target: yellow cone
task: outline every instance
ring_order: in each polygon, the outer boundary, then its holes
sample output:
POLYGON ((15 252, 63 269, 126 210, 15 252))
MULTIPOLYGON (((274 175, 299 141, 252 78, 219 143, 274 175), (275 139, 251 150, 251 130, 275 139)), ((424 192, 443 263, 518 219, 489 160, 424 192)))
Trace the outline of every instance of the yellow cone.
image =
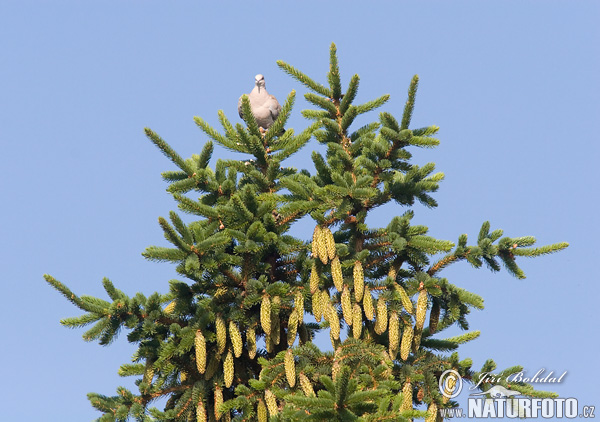
POLYGON ((298 321, 299 324, 303 323, 304 311, 305 313, 304 304, 304 297, 302 293, 302 291, 298 291, 295 296, 294 303, 294 312, 297 313, 298 321))
POLYGON ((427 295, 427 291, 423 288, 419 293, 417 301, 416 310, 416 324, 415 326, 416 330, 421 331, 423 328, 426 317, 427 306, 428 302, 427 295))
POLYGON ((394 283, 394 287, 399 294, 401 298, 402 306, 406 309, 408 313, 412 314, 413 312, 413 305, 408 295, 405 290, 400 284, 396 283, 394 283))
POLYGON ((314 317, 317 322, 320 322, 322 318, 324 309, 322 298, 321 291, 317 289, 315 293, 313 294, 312 299, 312 308, 314 317))
POLYGON ((287 334, 287 340, 288 346, 292 346, 295 341, 297 333, 298 325, 298 316, 297 312, 292 312, 289 317, 288 323, 287 334))
POLYGON ((250 326, 247 330, 246 335, 248 353, 251 360, 255 358, 257 349, 256 344, 256 337, 255 328, 250 326))
POLYGON ((231 343, 233 347, 233 351, 236 358, 238 358, 241 356, 243 348, 243 342, 241 334, 239 329, 237 325, 233 321, 229 321, 229 331, 230 335, 231 343))
POLYGON ((295 385, 296 381, 296 375, 294 357, 293 353, 291 348, 288 348, 285 355, 284 360, 284 364, 286 376, 289 385, 292 389, 295 385))
POLYGON ((388 321, 387 306, 385 302, 382 298, 378 298, 376 307, 377 311, 376 321, 374 329, 377 334, 383 334, 386 330, 388 321))
POLYGON ((390 316, 388 329, 389 343, 389 350, 388 350, 390 357, 394 360, 397 353, 400 340, 399 321, 397 312, 393 311, 390 316))
POLYGON ((227 337, 226 326, 224 319, 219 315, 216 319, 215 323, 216 327, 217 351, 218 354, 223 354, 225 350, 227 337))
POLYGON ((207 422, 207 416, 206 411, 202 398, 200 398, 196 410, 196 421, 199 422, 207 422))
POLYGON ((333 282, 337 290, 340 292, 343 290, 343 277, 341 265, 339 258, 336 256, 331 262, 331 271, 333 282))
POLYGON ((301 387, 304 393, 307 397, 315 397, 315 393, 312 384, 308 378, 304 373, 300 373, 302 374, 299 374, 299 378, 301 387))
POLYGON ((425 422, 436 422, 437 416, 438 416, 438 412, 436 402, 432 401, 429 406, 427 411, 427 415, 425 419, 425 422))
POLYGON ((366 318, 371 321, 374 319, 374 313, 373 300, 369 289, 368 286, 365 286, 365 290, 362 298, 363 308, 366 318))
POLYGON ((341 296, 341 304, 343 316, 345 321, 347 325, 351 326, 353 321, 352 312, 352 305, 349 290, 347 286, 344 286, 341 296))
POLYGON ((412 399, 413 391, 411 383, 407 380, 404 384, 402 391, 402 400, 400 408, 400 412, 401 412, 414 409, 413 408, 413 401, 412 399))
POLYGON ((270 334, 271 330, 271 302, 268 296, 264 296, 261 303, 260 312, 260 318, 261 326, 263 330, 266 334, 270 334))
POLYGON ((204 374, 206 367, 206 356, 207 358, 206 349, 206 341, 204 336, 201 330, 197 330, 195 338, 195 357, 197 369, 200 374, 204 374))
POLYGON ((340 336, 340 323, 338 314, 337 310, 333 304, 329 300, 326 305, 328 307, 327 318, 330 325, 331 334, 335 340, 339 340, 340 336))
POLYGON ((275 416, 278 412, 278 408, 277 401, 275 396, 271 391, 267 389, 264 394, 265 395, 265 399, 268 411, 271 416, 275 416))
POLYGON ((362 311, 361 306, 355 303, 353 307, 352 318, 353 316, 353 321, 352 328, 353 336, 355 339, 359 339, 361 335, 362 331, 362 311))
POLYGON ((357 302, 361 302, 364 292, 364 273, 362 265, 360 261, 356 261, 354 265, 353 272, 354 289, 355 299, 357 302))
POLYGON ((267 422, 268 420, 267 408, 264 402, 264 401, 259 399, 257 406, 257 414, 258 422, 267 422))
POLYGON ((227 388, 231 387, 234 377, 234 362, 233 353, 230 346, 223 362, 224 380, 226 389, 227 388))
POLYGON ((214 411, 215 417, 218 421, 221 417, 222 413, 220 410, 220 408, 224 401, 223 398, 223 394, 221 389, 218 384, 215 384, 214 397, 214 411))
POLYGON ((318 225, 315 229, 316 234, 316 241, 317 251, 318 257, 324 265, 328 263, 327 242, 327 236, 324 230, 320 228, 317 230, 318 225))
POLYGON ((413 326, 409 323, 409 324, 405 325, 402 335, 402 339, 400 347, 401 359, 406 361, 409 355, 413 338, 414 332, 413 326))
POLYGON ((335 241, 332 233, 330 229, 325 227, 322 231, 322 236, 324 236, 326 245, 327 255, 330 261, 331 260, 335 258, 336 254, 335 241))
POLYGON ((176 306, 176 302, 177 301, 173 300, 165 307, 164 312, 167 314, 172 314, 176 306))
POLYGON ((321 227, 318 225, 316 225, 314 231, 313 230, 312 245, 312 254, 314 258, 319 258, 319 256, 318 245, 321 231, 321 227))

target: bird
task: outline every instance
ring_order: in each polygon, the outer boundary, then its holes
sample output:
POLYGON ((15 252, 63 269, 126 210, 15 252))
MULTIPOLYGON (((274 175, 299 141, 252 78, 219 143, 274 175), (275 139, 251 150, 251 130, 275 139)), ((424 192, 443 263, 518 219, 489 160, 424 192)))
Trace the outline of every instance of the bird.
MULTIPOLYGON (((247 94, 249 99, 252 112, 259 127, 266 131, 270 127, 278 116, 281 110, 281 106, 275 97, 267 92, 265 85, 265 80, 263 74, 257 74, 255 77, 255 85, 251 92, 247 94)), ((239 98, 238 105, 238 113, 243 120, 242 101, 242 97, 239 98)))

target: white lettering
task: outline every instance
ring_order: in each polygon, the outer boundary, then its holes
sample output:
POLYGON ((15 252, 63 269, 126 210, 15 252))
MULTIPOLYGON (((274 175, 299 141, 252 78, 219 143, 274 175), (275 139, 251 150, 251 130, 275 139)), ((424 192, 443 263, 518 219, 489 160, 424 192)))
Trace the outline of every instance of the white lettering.
POLYGON ((521 417, 530 418, 532 413, 531 412, 531 403, 530 399, 521 398, 519 399, 518 400, 518 404, 520 408, 519 415, 521 417))
POLYGON ((506 417, 511 418, 517 418, 519 417, 518 406, 518 401, 515 399, 509 399, 508 401, 507 399, 506 413, 506 417))
MULTIPOLYGON (((519 372, 511 375, 514 375, 514 378, 511 380, 508 381, 512 382, 522 382, 522 381, 524 374, 522 370, 521 372, 519 372)), ((508 378, 506 379, 508 380, 508 378)))
POLYGON ((541 400, 539 399, 534 399, 531 399, 531 414, 536 416, 533 417, 537 417, 538 414, 541 409, 541 400))
POLYGON ((551 399, 543 399, 541 405, 542 403, 542 417, 545 418, 549 418, 553 416, 554 404, 553 400, 551 399))
POLYGON ((577 400, 573 398, 569 398, 565 400, 565 416, 568 418, 576 418, 577 416, 577 400))
POLYGON ((556 417, 558 418, 562 418, 563 416, 563 411, 565 399, 561 398, 555 398, 554 401, 556 405, 556 417))
POLYGON ((483 411, 482 406, 483 402, 481 399, 469 398, 468 401, 468 412, 469 418, 481 418, 482 416, 483 411))
POLYGON ((490 399, 484 399, 483 413, 482 417, 487 418, 495 418, 497 417, 495 408, 494 404, 494 400, 490 399))
POLYGON ((539 376, 546 371, 545 370, 544 368, 540 368, 542 369, 538 370, 532 378, 530 382, 534 383, 541 382, 545 382, 540 380, 539 381, 539 376))

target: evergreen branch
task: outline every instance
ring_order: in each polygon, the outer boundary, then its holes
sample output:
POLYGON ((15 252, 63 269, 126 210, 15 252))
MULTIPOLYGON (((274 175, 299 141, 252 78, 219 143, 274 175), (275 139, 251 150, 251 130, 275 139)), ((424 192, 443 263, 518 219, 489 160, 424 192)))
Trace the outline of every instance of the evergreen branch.
POLYGON ((169 248, 154 246, 148 246, 145 250, 141 255, 150 260, 160 262, 179 262, 186 258, 187 254, 186 252, 179 249, 173 248, 169 248))
POLYGON ((516 256, 534 257, 554 253, 567 248, 569 245, 568 241, 535 248, 517 248, 512 250, 512 254, 516 256))
POLYGON ((303 110, 301 113, 304 118, 311 120, 319 120, 323 118, 330 117, 331 117, 331 113, 327 111, 319 110, 303 110))
POLYGON ((383 127, 391 129, 394 133, 400 133, 401 131, 400 126, 396 119, 390 113, 386 112, 381 112, 379 118, 380 116, 380 121, 383 127))
POLYGON ((337 109, 335 105, 329 98, 325 98, 321 96, 317 95, 313 93, 306 93, 304 96, 307 101, 319 107, 328 112, 326 117, 335 118, 337 114, 337 109))
POLYGON ((122 364, 118 371, 118 375, 122 377, 143 375, 144 373, 145 365, 141 363, 136 363, 138 364, 122 364))
POLYGON ((438 132, 439 131, 439 127, 435 125, 434 125, 426 127, 412 130, 414 136, 419 137, 425 137, 430 136, 438 132))
POLYGON ((185 242, 173 229, 169 224, 163 217, 158 217, 159 224, 163 230, 166 239, 174 245, 181 249, 181 250, 188 251, 190 250, 190 245, 185 242))
POLYGON ((240 142, 240 138, 233 126, 222 110, 219 110, 218 115, 219 121, 224 129, 225 130, 225 134, 227 138, 232 144, 235 148, 242 149, 240 152, 248 152, 240 142))
POLYGON ((203 253, 208 250, 212 249, 229 244, 231 242, 231 238, 227 235, 221 232, 219 232, 212 235, 203 241, 198 243, 193 246, 194 250, 198 253, 203 253))
POLYGON ((166 190, 170 193, 185 193, 191 190, 196 188, 198 186, 198 182, 196 178, 189 176, 185 179, 173 182, 166 190))
POLYGON ((87 342, 96 340, 102 336, 106 331, 109 327, 111 322, 109 318, 104 317, 96 323, 93 327, 86 331, 83 335, 83 339, 87 342))
POLYGON ((439 145, 440 143, 439 139, 426 137, 418 136, 412 136, 409 140, 409 144, 418 147, 433 148, 439 145))
POLYGON ((516 263, 514 258, 507 254, 501 253, 499 256, 508 272, 512 275, 519 279, 525 279, 526 277, 524 273, 520 267, 516 263))
POLYGON ((341 85, 339 67, 337 57, 337 51, 336 47, 333 42, 330 47, 330 66, 328 74, 328 79, 330 87, 331 93, 332 93, 331 98, 335 101, 339 101, 341 94, 341 85))
POLYGON ((166 171, 161 173, 162 179, 168 182, 174 182, 184 180, 188 178, 189 176, 186 172, 180 171, 166 171))
POLYGON ((86 311, 90 312, 90 310, 86 308, 84 302, 69 289, 63 284, 57 280, 53 277, 47 274, 44 274, 44 279, 53 287, 57 290, 68 300, 79 308, 86 311))
MULTIPOLYGON (((426 271, 429 276, 434 276, 438 272, 457 260, 464 259, 464 255, 463 258, 455 253, 449 254, 444 257, 438 261, 434 264, 426 271)), ((470 252, 468 251, 465 253, 467 254, 470 252)))
POLYGON ((500 243, 501 246, 504 246, 506 244, 513 244, 513 247, 531 246, 531 245, 535 244, 536 240, 533 236, 523 236, 525 237, 509 238, 503 239, 500 243))
POLYGON ((445 341, 457 344, 462 344, 473 340, 479 337, 481 333, 480 331, 473 331, 460 335, 445 339, 445 341))
POLYGON ((80 328, 102 319, 105 316, 102 314, 90 313, 86 313, 86 314, 76 317, 65 318, 60 320, 61 325, 71 328, 80 328))
POLYGON ((283 150, 289 145, 296 141, 294 134, 294 129, 288 129, 282 134, 280 133, 276 139, 272 142, 265 142, 272 153, 273 152, 283 150))
POLYGON ((356 74, 352 76, 352 77, 349 83, 348 88, 341 101, 339 106, 339 110, 342 115, 347 111, 349 106, 351 105, 354 100, 356 96, 360 80, 358 75, 356 74))
POLYGON ((87 307, 90 312, 104 314, 108 314, 110 306, 110 302, 92 296, 82 295, 80 298, 87 307))
POLYGON ((444 340, 428 338, 424 339, 420 342, 421 347, 427 348, 432 350, 443 351, 445 352, 457 349, 458 345, 456 342, 448 340, 444 340))
POLYGON ((472 293, 464 289, 451 285, 450 288, 451 292, 456 294, 461 302, 466 305, 469 305, 476 308, 480 309, 484 309, 484 301, 482 297, 474 293, 472 293))
POLYGON ((342 135, 342 131, 340 126, 337 121, 334 120, 329 118, 324 118, 320 120, 325 129, 336 136, 341 137, 342 135))
POLYGON ((282 70, 295 79, 312 90, 326 97, 331 98, 332 96, 331 90, 316 82, 303 73, 296 69, 292 66, 278 59, 277 64, 282 70))
POLYGON ((258 124, 254 115, 251 108, 250 101, 248 95, 244 94, 241 98, 242 119, 246 122, 248 130, 251 136, 253 135, 261 138, 261 134, 259 130, 258 124))
POLYGON ((486 221, 483 223, 478 236, 478 243, 489 236, 490 225, 490 221, 486 221))
POLYGON ((357 116, 358 114, 358 107, 352 106, 350 106, 347 111, 343 116, 340 124, 343 131, 346 131, 349 126, 350 126, 357 116))
POLYGON ((317 151, 313 151, 312 155, 311 157, 317 171, 317 174, 321 180, 322 184, 332 184, 332 175, 331 170, 327 164, 324 158, 317 151))
POLYGON ((284 127, 291 113, 295 100, 295 90, 292 90, 288 96, 276 119, 266 132, 263 140, 264 144, 268 145, 275 136, 279 136, 283 134, 285 130, 284 127))
POLYGON ((118 289, 116 289, 112 282, 108 279, 109 278, 104 277, 102 282, 105 290, 111 299, 111 300, 115 301, 125 299, 127 299, 127 297, 123 292, 118 289))
MULTIPOLYGON (((195 116, 194 121, 196 124, 203 132, 220 145, 224 147, 233 151, 240 152, 247 152, 246 149, 231 139, 229 139, 219 133, 213 128, 209 124, 199 117, 195 116)), ((219 117, 224 119, 224 115, 221 110, 219 113, 219 117)))
POLYGON ((144 129, 146 135, 163 153, 166 156, 175 164, 187 174, 190 175, 194 172, 192 170, 189 166, 167 143, 154 132, 148 128, 144 129))
POLYGON ((214 150, 213 143, 210 141, 208 141, 203 148, 201 153, 197 160, 197 165, 198 169, 203 169, 207 167, 211 158, 212 154, 214 150))
POLYGON ((352 142, 356 142, 357 141, 364 136, 367 137, 365 136, 373 135, 378 128, 380 127, 379 123, 375 122, 373 122, 363 126, 354 132, 350 135, 352 142))
MULTIPOLYGON (((291 142, 289 142, 283 150, 277 154, 273 155, 273 159, 279 162, 281 162, 289 157, 301 149, 310 139, 311 135, 309 132, 308 134, 303 132, 298 136, 293 137, 291 142)), ((317 123, 313 123, 311 127, 316 129, 321 124, 317 123)), ((288 130, 292 132, 292 129, 288 130)))
POLYGON ((363 114, 379 107, 386 103, 389 99, 390 97, 389 93, 384 95, 376 99, 363 104, 358 106, 356 106, 358 115, 363 114))
POLYGON ((408 129, 411 120, 414 107, 415 103, 415 99, 418 86, 419 79, 418 75, 414 75, 412 79, 409 87, 408 94, 408 98, 406 102, 402 118, 401 129, 408 129))
POLYGON ((217 211, 212 207, 202 204, 187 197, 176 193, 177 194, 173 194, 174 199, 178 201, 179 205, 179 208, 186 212, 202 216, 209 218, 218 219, 219 215, 217 211))
POLYGON ((193 235, 189 228, 185 224, 178 215, 174 211, 170 211, 169 215, 170 219, 178 233, 180 234, 184 242, 188 244, 193 244, 193 235))

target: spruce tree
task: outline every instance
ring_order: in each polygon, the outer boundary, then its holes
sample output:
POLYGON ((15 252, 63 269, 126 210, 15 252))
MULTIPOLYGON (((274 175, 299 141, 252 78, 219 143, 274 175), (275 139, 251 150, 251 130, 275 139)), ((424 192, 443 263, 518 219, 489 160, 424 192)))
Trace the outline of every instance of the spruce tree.
MULTIPOLYGON (((410 128, 418 81, 417 75, 410 82, 406 104, 399 120, 388 112, 380 112, 376 121, 352 130, 354 119, 383 106, 390 96, 384 95, 366 103, 354 104, 359 84, 359 76, 354 74, 343 92, 335 45, 331 45, 327 86, 316 81, 289 64, 279 61, 278 66, 307 89, 306 100, 317 108, 301 112, 311 123, 302 132, 284 128, 294 105, 295 91, 290 92, 275 123, 264 133, 255 122, 247 96, 241 100, 245 125, 232 123, 221 110, 218 114, 222 127, 219 131, 197 116, 194 121, 209 139, 200 153, 184 160, 156 133, 146 128, 146 135, 178 168, 161 174, 180 210, 198 218, 186 224, 176 212, 158 220, 170 247, 150 246, 142 253, 148 260, 173 263, 184 281, 172 280, 168 292, 128 296, 107 279, 102 280, 109 300, 74 294, 67 286, 47 274, 45 279, 85 314, 60 321, 67 327, 91 326, 82 337, 107 345, 125 328, 128 341, 138 346, 132 362, 121 365, 119 375, 136 377, 137 391, 119 387, 115 396, 88 394, 91 404, 103 414, 99 421, 282 421, 305 420, 368 421, 439 420, 438 409, 457 405, 439 392, 439 374, 453 368, 467 381, 479 375, 469 358, 460 360, 456 348, 478 337, 479 331, 470 331, 467 319, 471 309, 482 309, 484 299, 449 282, 440 274, 449 265, 465 260, 473 267, 500 271, 502 266, 516 278, 525 278, 516 257, 533 257, 562 250, 566 242, 534 248, 534 237, 503 237, 503 232, 484 222, 474 243, 463 233, 456 243, 431 237, 426 226, 412 224, 414 202, 436 207, 433 195, 443 177, 432 164, 412 164, 410 149, 436 147, 438 127, 410 128), (313 138, 327 148, 325 156, 313 151, 314 173, 281 165, 313 138), (370 211, 394 201, 403 212, 383 227, 369 227, 366 222, 370 211), (291 227, 308 214, 314 222, 313 237, 297 238, 289 234, 291 227), (241 159, 217 160, 214 170, 209 166, 214 142, 241 155, 241 159), (321 351, 312 341, 318 331, 329 333, 333 349, 321 351), (467 332, 458 336, 444 337, 443 331, 454 324, 467 332), (157 399, 166 399, 160 410, 152 405, 157 399)), ((553 396, 523 383, 513 383, 509 388, 534 396, 553 396)), ((495 372, 495 362, 487 360, 480 371, 495 372)), ((496 374, 514 373, 519 368, 514 366, 496 374)))

